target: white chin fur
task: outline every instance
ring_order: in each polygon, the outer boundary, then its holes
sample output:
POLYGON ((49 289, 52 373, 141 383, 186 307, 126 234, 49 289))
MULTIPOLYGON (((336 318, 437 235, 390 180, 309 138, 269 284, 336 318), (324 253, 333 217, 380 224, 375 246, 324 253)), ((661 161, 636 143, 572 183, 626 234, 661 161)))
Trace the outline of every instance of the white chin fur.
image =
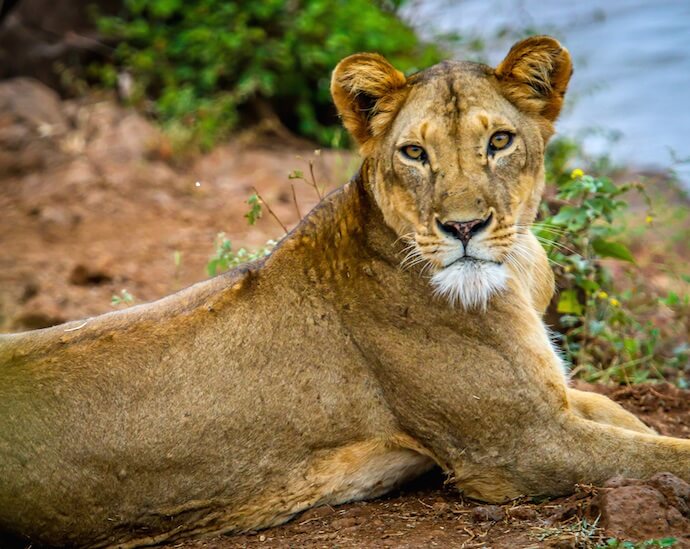
POLYGON ((451 305, 461 304, 465 309, 481 308, 485 310, 491 297, 505 289, 507 284, 508 276, 505 266, 494 263, 469 260, 464 260, 452 264, 433 275, 431 283, 437 294, 447 299, 451 305))

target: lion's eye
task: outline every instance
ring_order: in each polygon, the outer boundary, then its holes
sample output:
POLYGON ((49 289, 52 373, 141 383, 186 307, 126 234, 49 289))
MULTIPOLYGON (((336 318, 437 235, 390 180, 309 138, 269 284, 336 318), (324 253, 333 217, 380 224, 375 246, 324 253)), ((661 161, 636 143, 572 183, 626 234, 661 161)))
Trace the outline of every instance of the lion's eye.
POLYGON ((493 134, 490 139, 488 148, 490 154, 507 148, 511 144, 513 140, 513 136, 510 132, 501 131, 493 134))
POLYGON ((402 147, 401 151, 407 158, 423 162, 427 160, 427 156, 426 151, 422 147, 414 145, 410 145, 402 147))

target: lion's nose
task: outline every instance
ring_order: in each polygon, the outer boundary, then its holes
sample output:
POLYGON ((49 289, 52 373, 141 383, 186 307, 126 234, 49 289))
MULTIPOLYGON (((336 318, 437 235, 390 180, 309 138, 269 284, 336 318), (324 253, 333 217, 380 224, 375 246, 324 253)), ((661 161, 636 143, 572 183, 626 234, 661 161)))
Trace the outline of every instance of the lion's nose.
POLYGON ((444 222, 436 221, 442 231, 462 241, 463 245, 466 246, 471 238, 480 232, 490 224, 492 216, 491 214, 485 219, 476 219, 468 221, 448 221, 444 222))

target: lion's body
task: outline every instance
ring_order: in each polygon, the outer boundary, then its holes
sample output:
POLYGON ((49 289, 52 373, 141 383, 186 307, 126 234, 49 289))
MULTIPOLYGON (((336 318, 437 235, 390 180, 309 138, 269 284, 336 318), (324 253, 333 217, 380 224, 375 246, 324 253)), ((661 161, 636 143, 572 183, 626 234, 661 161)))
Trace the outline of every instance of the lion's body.
MULTIPOLYGON (((497 241, 508 238, 510 224, 532 222, 543 185, 543 147, 550 125, 532 122, 490 88, 499 86, 492 75, 464 64, 439 69, 404 92, 390 91, 369 134, 343 106, 344 91, 334 88, 336 103, 367 157, 358 177, 323 201, 265 260, 195 286, 159 302, 45 330, 0 338, 0 531, 45 544, 137 546, 198 534, 249 530, 276 524, 311 506, 376 496, 438 463, 469 496, 497 502, 524 494, 565 494, 578 482, 600 482, 618 472, 641 477, 662 469, 690 479, 690 442, 657 436, 609 399, 569 389, 540 317, 554 289, 545 254, 529 231, 509 236, 520 242, 520 256, 472 261, 467 275, 483 294, 476 308, 445 300, 417 267, 400 268, 401 236, 413 229, 422 254, 431 238, 437 248, 454 244, 442 233, 434 233, 423 218, 429 213, 491 208, 497 241), (515 165, 517 186, 497 195, 485 172, 475 168, 473 192, 457 183, 472 173, 473 144, 459 140, 450 148, 449 131, 429 116, 422 134, 445 167, 435 172, 434 188, 445 204, 422 195, 421 172, 391 164, 391 143, 418 114, 434 107, 447 113, 458 107, 487 128, 498 115, 522 126, 521 160, 496 160, 493 172, 515 165), (504 277, 488 290, 478 274, 495 272, 504 277), (458 96, 452 101, 437 89, 440 81, 452 78, 443 88, 458 96), (471 88, 453 93, 453 79, 471 88), (399 183, 405 176, 417 182, 410 188, 399 183)), ((401 75, 392 77, 396 90, 407 84, 401 75)), ((466 253, 490 253, 465 243, 466 253)), ((451 131, 473 127, 464 120, 451 131)), ((460 274, 444 280, 451 287, 460 274)), ((333 81, 347 72, 340 66, 333 81)))
MULTIPOLYGON (((252 528, 281 522, 314 503, 335 503, 358 496, 356 485, 349 496, 339 497, 337 482, 322 493, 318 471, 340 450, 370 442, 384 443, 396 432, 395 419, 382 402, 382 393, 355 342, 343 329, 343 319, 335 295, 327 296, 330 277, 363 276, 360 265, 333 257, 313 266, 301 260, 308 251, 277 250, 264 265, 212 279, 156 303, 42 331, 2 338, 2 368, 0 403, 0 525, 10 525, 33 538, 57 541, 90 540, 114 543, 141 525, 140 538, 150 538, 182 524, 178 535, 190 528, 201 532, 252 528), (109 522, 123 534, 104 531, 109 522)), ((297 234, 281 248, 292 247, 297 234)), ((412 461, 427 462, 417 455, 412 461)))

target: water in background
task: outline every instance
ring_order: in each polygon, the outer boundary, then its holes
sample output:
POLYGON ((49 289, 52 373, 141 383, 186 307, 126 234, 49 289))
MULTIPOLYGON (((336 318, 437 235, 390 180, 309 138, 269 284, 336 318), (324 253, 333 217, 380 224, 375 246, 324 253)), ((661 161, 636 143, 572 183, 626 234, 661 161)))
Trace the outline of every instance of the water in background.
MULTIPOLYGON (((498 39, 501 29, 531 30, 540 34, 554 34, 569 50, 574 60, 575 70, 566 101, 566 107, 558 124, 559 134, 578 136, 590 134, 585 140, 587 150, 593 153, 607 152, 614 161, 644 168, 669 168, 676 159, 690 159, 690 0, 610 0, 603 2, 592 0, 567 1, 551 0, 421 0, 407 5, 405 14, 421 30, 432 27, 443 32, 456 31, 462 35, 481 36, 487 45, 488 62, 494 66, 502 59, 513 40, 498 39), (601 134, 619 134, 619 139, 613 143, 601 134), (495 50, 493 44, 501 45, 495 50)), ((690 162, 672 166, 690 190, 690 162)))

